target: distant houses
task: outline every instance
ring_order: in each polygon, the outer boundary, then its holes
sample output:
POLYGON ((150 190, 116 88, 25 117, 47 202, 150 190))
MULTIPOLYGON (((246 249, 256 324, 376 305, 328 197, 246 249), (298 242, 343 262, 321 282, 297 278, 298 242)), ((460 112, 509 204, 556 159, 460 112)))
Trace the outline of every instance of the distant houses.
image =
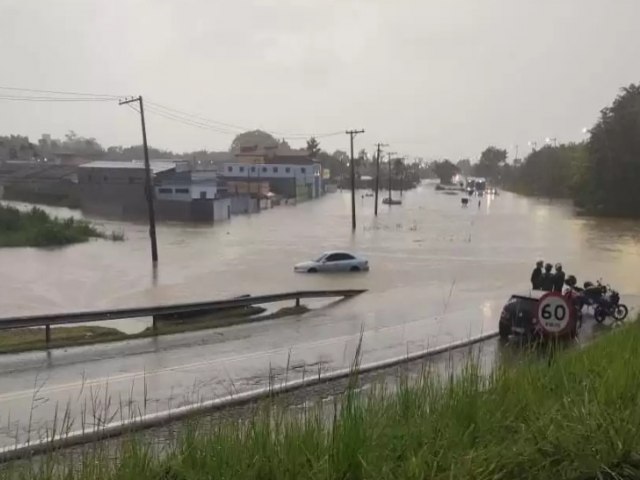
MULTIPOLYGON (((317 198, 325 192, 321 164, 311 158, 306 150, 294 150, 280 146, 251 146, 242 148, 227 157, 230 161, 205 166, 190 159, 150 160, 156 215, 159 220, 191 222, 218 222, 228 220, 233 214, 254 213, 283 201, 296 203, 317 198)), ((85 156, 64 152, 46 161, 0 161, 0 186, 4 186, 5 195, 11 193, 10 198, 38 203, 48 203, 78 207, 88 214, 123 219, 144 219, 148 213, 145 192, 145 166, 143 160, 125 161, 94 159, 85 156)))
POLYGON ((224 163, 219 173, 220 177, 225 179, 229 193, 248 193, 261 196, 269 191, 284 198, 302 201, 318 198, 323 192, 322 185, 321 164, 312 159, 306 150, 293 150, 284 148, 280 145, 262 147, 254 146, 240 148, 235 154, 235 161, 224 163))

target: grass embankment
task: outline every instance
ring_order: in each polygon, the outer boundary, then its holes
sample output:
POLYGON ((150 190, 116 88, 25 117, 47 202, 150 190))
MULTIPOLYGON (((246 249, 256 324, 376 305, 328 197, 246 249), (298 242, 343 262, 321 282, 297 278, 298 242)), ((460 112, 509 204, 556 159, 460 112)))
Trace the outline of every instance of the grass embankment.
MULTIPOLYGON (((59 348, 146 338, 159 335, 166 335, 229 326, 237 324, 268 320, 306 313, 309 309, 305 305, 294 307, 286 307, 266 315, 260 315, 266 310, 261 307, 253 306, 231 309, 211 314, 204 314, 195 318, 169 319, 158 320, 156 331, 151 326, 139 333, 128 334, 114 328, 97 326, 50 327, 51 341, 48 348, 59 348)), ((45 328, 29 328, 0 331, 0 354, 39 350, 47 348, 45 340, 45 328)))
POLYGON ((151 479, 180 480, 208 478, 303 479, 595 479, 640 478, 640 328, 633 324, 600 338, 584 349, 566 351, 546 360, 534 360, 510 369, 500 368, 487 378, 471 364, 460 374, 444 378, 426 374, 414 383, 401 380, 393 392, 380 386, 363 394, 351 389, 332 405, 310 407, 298 414, 280 409, 275 398, 266 403, 253 418, 240 422, 185 424, 177 438, 161 453, 136 437, 124 439, 114 459, 111 452, 94 446, 75 458, 52 454, 32 468, 17 467, 2 474, 15 478, 58 479, 151 479))
POLYGON ((73 218, 61 219, 52 217, 40 208, 34 207, 28 211, 22 211, 10 206, 0 205, 0 247, 22 247, 26 246, 37 247, 60 246, 87 241, 91 238, 103 238, 117 241, 125 239, 122 234, 114 232, 108 234, 100 231, 84 220, 78 220, 73 218))

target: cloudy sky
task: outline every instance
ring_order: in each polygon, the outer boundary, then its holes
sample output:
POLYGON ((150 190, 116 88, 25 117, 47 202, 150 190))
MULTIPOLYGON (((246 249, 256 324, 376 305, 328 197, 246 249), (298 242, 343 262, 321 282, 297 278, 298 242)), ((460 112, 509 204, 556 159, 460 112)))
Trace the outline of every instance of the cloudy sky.
MULTIPOLYGON (((357 147, 371 149, 377 141, 389 143, 394 151, 414 157, 475 158, 488 143, 524 153, 530 140, 542 143, 547 136, 563 141, 582 139, 582 128, 592 126, 600 109, 610 103, 621 86, 640 81, 640 0, 66 0, 0 0, 0 86, 122 95, 141 94, 149 101, 230 125, 264 129, 284 135, 337 132, 350 128, 365 128, 367 133, 357 138, 357 147)), ((0 133, 28 134, 34 141, 45 131, 59 137, 71 129, 84 136, 94 136, 105 145, 141 143, 136 113, 115 103, 31 102, 0 100, 0 133)), ((148 113, 148 132, 150 144, 179 151, 199 149, 227 150, 232 138, 231 127, 210 129, 188 126, 158 115, 157 109, 148 113)), ((339 135, 320 138, 325 149, 348 148, 348 136, 339 135)), ((17 92, 0 90, 0 96, 17 92)))

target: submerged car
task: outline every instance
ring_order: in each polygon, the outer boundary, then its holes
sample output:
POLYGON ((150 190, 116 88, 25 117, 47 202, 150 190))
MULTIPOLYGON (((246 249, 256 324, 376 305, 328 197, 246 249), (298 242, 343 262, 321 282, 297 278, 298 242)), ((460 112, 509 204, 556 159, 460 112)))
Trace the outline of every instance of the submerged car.
POLYGON ((301 273, 334 272, 357 272, 369 270, 369 265, 367 260, 347 252, 337 251, 324 253, 315 260, 301 263, 294 266, 294 271, 301 273))
MULTIPOLYGON (((502 310, 499 322, 499 334, 501 339, 508 339, 511 335, 515 335, 531 339, 541 336, 541 332, 537 325, 538 305, 539 300, 549 292, 534 289, 526 293, 512 295, 504 306, 502 310)), ((577 334, 577 327, 581 322, 581 315, 579 310, 574 303, 576 323, 569 332, 570 337, 575 337, 577 334)))

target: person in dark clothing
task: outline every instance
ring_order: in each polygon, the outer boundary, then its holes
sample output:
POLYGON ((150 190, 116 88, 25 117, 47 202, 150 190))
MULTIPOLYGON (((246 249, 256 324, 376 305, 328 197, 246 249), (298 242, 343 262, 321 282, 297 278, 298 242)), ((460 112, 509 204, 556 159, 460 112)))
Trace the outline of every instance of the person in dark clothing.
POLYGON ((543 273, 543 266, 544 262, 540 259, 536 264, 536 265, 531 274, 531 278, 530 279, 533 290, 539 290, 541 287, 541 281, 543 273))
POLYGON ((554 285, 555 277, 552 271, 553 267, 550 263, 546 263, 544 267, 544 272, 541 278, 541 284, 540 289, 546 291, 553 291, 554 285))
POLYGON ((553 291, 558 292, 562 292, 565 280, 565 272, 564 272, 561 264, 557 263, 555 267, 555 273, 553 277, 554 282, 553 291))

